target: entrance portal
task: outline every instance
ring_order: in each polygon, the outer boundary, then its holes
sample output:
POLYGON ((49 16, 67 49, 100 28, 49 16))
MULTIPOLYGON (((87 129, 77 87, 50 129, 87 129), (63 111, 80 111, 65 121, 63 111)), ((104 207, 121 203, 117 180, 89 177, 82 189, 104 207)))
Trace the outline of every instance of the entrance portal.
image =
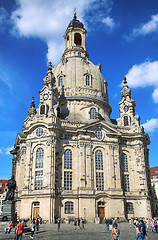
POLYGON ((98 201, 98 217, 101 219, 99 220, 103 220, 105 216, 105 202, 104 201, 100 201, 99 203, 98 201))
POLYGON ((39 213, 40 205, 39 207, 40 203, 38 202, 34 202, 33 205, 33 219, 36 219, 38 217, 39 213))
POLYGON ((103 220, 105 216, 105 208, 103 207, 98 207, 98 215, 101 221, 102 220, 103 220))

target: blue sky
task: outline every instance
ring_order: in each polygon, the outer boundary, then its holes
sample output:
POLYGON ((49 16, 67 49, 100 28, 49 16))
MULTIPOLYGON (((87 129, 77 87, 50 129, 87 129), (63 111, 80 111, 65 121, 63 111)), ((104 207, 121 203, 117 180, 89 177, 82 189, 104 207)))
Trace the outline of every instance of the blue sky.
POLYGON ((74 8, 77 8, 77 16, 84 24, 87 31, 87 49, 90 57, 88 58, 95 64, 101 63, 102 67, 102 73, 108 83, 108 87, 109 99, 112 110, 111 118, 117 118, 119 114, 119 102, 121 98, 121 84, 124 76, 126 75, 129 86, 132 90, 132 95, 136 103, 136 112, 141 116, 141 123, 150 137, 151 141, 149 148, 149 158, 151 167, 158 165, 157 154, 158 150, 158 45, 158 0, 128 0, 81 0, 77 2, 72 0, 15 0, 0 0, 0 124, 0 159, 1 163, 0 174, 0 179, 7 179, 11 177, 12 157, 9 153, 13 146, 16 138, 16 134, 22 132, 23 121, 27 116, 27 111, 30 105, 32 96, 34 96, 36 107, 38 107, 39 101, 39 91, 43 85, 43 79, 46 74, 48 67, 48 62, 51 60, 54 66, 60 61, 64 48, 64 40, 63 35, 73 15, 74 8))

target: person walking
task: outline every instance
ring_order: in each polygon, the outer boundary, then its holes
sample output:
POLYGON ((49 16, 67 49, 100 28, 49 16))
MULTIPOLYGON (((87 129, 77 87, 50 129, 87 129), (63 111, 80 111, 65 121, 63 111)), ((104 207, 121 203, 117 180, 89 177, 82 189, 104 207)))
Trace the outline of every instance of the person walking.
POLYGON ((121 231, 117 228, 117 224, 115 223, 114 222, 113 227, 111 232, 112 240, 119 240, 120 232, 121 231))
POLYGON ((22 236, 24 225, 23 227, 22 221, 23 220, 19 219, 19 223, 17 225, 17 240, 22 240, 22 236))
POLYGON ((33 220, 30 226, 31 233, 30 237, 32 240, 34 235, 35 229, 35 221, 33 220))
POLYGON ((36 218, 35 227, 38 232, 40 224, 40 219, 38 218, 36 218))
POLYGON ((84 222, 85 224, 83 217, 81 220, 82 225, 82 229, 84 229, 84 222))
POLYGON ((106 230, 108 233, 109 231, 109 219, 106 219, 105 217, 106 230))
POLYGON ((141 220, 140 223, 141 230, 141 234, 142 240, 144 240, 146 235, 147 235, 146 232, 146 228, 145 224, 143 220, 141 220))
POLYGON ((77 222, 75 218, 74 222, 74 226, 75 232, 77 227, 77 222))
POLYGON ((150 223, 150 225, 153 233, 154 231, 154 220, 152 219, 150 223))
POLYGON ((136 227, 136 240, 138 240, 138 239, 142 240, 141 233, 141 228, 139 224, 139 222, 136 227))
POLYGON ((131 218, 130 220, 129 218, 129 223, 131 229, 132 223, 131 218))
POLYGON ((80 222, 80 218, 78 216, 78 230, 81 229, 80 222))
POLYGON ((57 219, 58 229, 58 233, 60 230, 60 225, 61 219, 59 218, 57 219))

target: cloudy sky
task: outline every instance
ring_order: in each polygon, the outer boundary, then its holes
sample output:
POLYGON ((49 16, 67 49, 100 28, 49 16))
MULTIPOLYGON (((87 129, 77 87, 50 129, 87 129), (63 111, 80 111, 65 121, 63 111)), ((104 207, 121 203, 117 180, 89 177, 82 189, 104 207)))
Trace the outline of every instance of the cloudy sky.
POLYGON ((121 98, 121 83, 126 74, 128 83, 132 91, 132 95, 136 103, 136 112, 141 116, 141 124, 145 126, 145 131, 149 134, 151 141, 150 148, 150 166, 158 166, 157 154, 158 150, 158 48, 158 1, 156 0, 92 0, 82 0, 78 1, 70 0, 0 0, 0 124, 0 159, 1 163, 0 174, 0 179, 8 179, 11 175, 11 163, 12 157, 9 153, 15 142, 16 134, 22 132, 23 121, 27 116, 27 111, 30 105, 32 96, 34 96, 36 107, 38 107, 39 101, 39 91, 43 85, 43 78, 46 74, 49 60, 55 65, 59 62, 64 49, 64 40, 63 35, 70 21, 73 17, 74 8, 77 8, 77 16, 79 20, 83 22, 87 32, 87 49, 90 56, 89 59, 95 64, 101 63, 102 67, 102 73, 108 83, 109 100, 112 110, 111 118, 117 118, 119 114, 119 107, 118 103, 121 98))

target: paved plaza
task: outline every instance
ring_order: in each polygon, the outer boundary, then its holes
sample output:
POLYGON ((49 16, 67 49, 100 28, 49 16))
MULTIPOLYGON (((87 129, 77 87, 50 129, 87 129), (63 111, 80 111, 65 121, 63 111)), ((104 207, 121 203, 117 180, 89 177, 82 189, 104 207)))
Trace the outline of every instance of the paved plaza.
MULTIPOLYGON (((36 232, 34 236, 34 240, 38 239, 45 240, 75 240, 88 240, 86 239, 97 240, 111 240, 111 233, 105 231, 105 225, 103 224, 96 224, 90 223, 85 225, 85 230, 76 230, 75 232, 73 224, 61 224, 61 230, 59 233, 57 230, 57 224, 47 225, 49 224, 42 224, 39 232, 38 233, 36 232)), ((128 223, 119 223, 119 228, 121 233, 120 238, 120 240, 135 240, 136 238, 135 231, 135 227, 133 226, 130 228, 128 223)), ((13 231, 9 234, 5 234, 4 232, 4 228, 9 223, 0 223, 0 239, 7 239, 9 240, 14 239, 14 235, 13 231)), ((152 233, 150 228, 147 231, 148 239, 151 240, 158 240, 158 233, 152 233)), ((30 239, 30 234, 28 233, 24 233, 23 236, 23 240, 28 239, 30 239)))

